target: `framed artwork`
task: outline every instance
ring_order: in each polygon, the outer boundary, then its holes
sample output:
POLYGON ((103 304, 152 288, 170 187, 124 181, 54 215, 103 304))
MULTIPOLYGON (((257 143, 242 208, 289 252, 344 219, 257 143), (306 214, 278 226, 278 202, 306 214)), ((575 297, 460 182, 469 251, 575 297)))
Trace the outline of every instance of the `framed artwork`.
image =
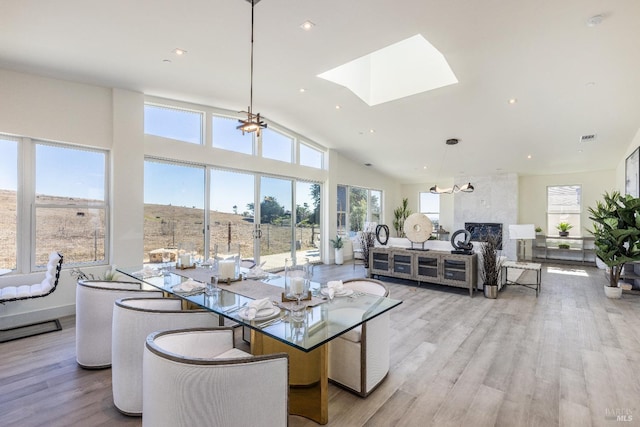
POLYGON ((640 191, 640 146, 626 159, 625 170, 625 193, 634 197, 638 198, 640 191))

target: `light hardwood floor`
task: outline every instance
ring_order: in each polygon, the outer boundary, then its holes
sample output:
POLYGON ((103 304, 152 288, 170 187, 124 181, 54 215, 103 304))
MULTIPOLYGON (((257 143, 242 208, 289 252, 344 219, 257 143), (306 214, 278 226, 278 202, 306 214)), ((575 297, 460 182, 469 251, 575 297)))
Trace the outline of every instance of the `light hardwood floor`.
MULTIPOLYGON (((485 299, 479 292, 472 299, 461 289, 388 281, 392 296, 405 302, 391 312, 391 371, 383 384, 365 400, 330 385, 329 426, 581 426, 640 425, 640 295, 626 293, 621 300, 609 300, 604 297, 602 271, 589 267, 543 264, 542 294, 536 299, 534 290, 509 286, 494 300, 485 299), (615 423, 615 414, 631 416, 632 422, 615 423)), ((104 426, 141 425, 141 420, 120 415, 111 402, 111 370, 87 371, 76 366, 74 318, 64 318, 62 331, 0 344, 0 426, 104 426)), ((362 277, 364 269, 347 264, 343 266, 319 266, 313 279, 321 281, 339 278, 362 277)), ((318 425, 303 418, 292 416, 288 424, 293 427, 318 425)))

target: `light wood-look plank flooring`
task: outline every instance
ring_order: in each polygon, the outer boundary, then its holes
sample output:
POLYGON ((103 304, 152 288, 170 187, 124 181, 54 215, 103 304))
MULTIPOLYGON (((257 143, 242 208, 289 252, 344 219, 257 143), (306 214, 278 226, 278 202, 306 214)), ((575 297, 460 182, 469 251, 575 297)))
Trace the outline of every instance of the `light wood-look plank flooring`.
MULTIPOLYGON (((609 300, 604 297, 602 271, 589 267, 543 264, 542 294, 536 299, 534 290, 518 287, 507 287, 496 300, 485 299, 479 292, 471 299, 464 290, 427 285, 418 287, 410 282, 388 281, 393 297, 405 302, 391 312, 391 370, 385 382, 369 398, 361 399, 330 384, 329 426, 581 426, 640 425, 640 295, 624 293, 622 300, 609 300), (621 424, 615 423, 616 412, 633 420, 621 424)), ((0 344, 0 426, 100 426, 141 425, 141 419, 122 416, 112 404, 110 370, 89 371, 78 368, 75 359, 75 326, 73 317, 63 319, 62 331, 0 344)), ((363 276, 363 267, 341 266, 318 266, 313 279, 320 281, 363 276)), ((291 427, 318 425, 303 418, 290 416, 291 427)))

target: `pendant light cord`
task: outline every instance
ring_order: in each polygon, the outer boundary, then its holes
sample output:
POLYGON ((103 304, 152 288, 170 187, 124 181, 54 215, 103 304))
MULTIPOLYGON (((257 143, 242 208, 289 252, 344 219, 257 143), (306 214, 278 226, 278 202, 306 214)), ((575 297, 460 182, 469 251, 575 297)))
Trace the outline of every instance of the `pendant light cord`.
POLYGON ((254 57, 254 10, 255 0, 251 0, 252 7, 251 12, 251 39, 250 62, 250 100, 249 113, 251 116, 252 112, 253 88, 253 79, 254 57))

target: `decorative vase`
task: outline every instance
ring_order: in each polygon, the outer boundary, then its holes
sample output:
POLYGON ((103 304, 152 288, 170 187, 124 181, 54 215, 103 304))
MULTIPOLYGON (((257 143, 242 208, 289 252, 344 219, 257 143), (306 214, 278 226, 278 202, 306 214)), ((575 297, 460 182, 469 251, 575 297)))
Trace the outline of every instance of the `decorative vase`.
POLYGON ((607 298, 614 299, 620 299, 622 294, 622 289, 620 286, 616 287, 613 287, 605 285, 604 288, 605 295, 607 298))
POLYGON ((336 248, 335 251, 335 264, 337 265, 341 265, 344 263, 344 259, 343 248, 336 248))
POLYGON ((498 286, 497 284, 493 285, 484 284, 483 288, 485 297, 491 299, 496 299, 498 295, 498 286))

